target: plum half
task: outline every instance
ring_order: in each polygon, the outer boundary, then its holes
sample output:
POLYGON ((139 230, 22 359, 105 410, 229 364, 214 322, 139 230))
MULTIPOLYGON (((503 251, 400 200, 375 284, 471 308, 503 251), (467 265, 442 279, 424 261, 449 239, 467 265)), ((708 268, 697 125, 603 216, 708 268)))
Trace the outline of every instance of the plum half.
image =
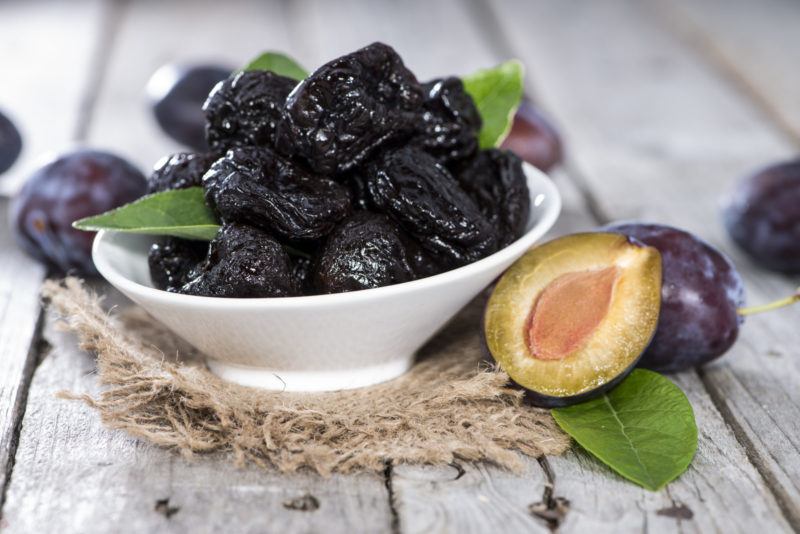
POLYGON ((661 259, 658 250, 619 234, 605 233, 583 233, 570 235, 548 242, 529 251, 501 277, 487 304, 484 327, 487 347, 500 366, 515 382, 528 390, 533 404, 545 407, 565 406, 586 400, 611 388, 631 371, 649 344, 656 330, 661 302, 661 259))

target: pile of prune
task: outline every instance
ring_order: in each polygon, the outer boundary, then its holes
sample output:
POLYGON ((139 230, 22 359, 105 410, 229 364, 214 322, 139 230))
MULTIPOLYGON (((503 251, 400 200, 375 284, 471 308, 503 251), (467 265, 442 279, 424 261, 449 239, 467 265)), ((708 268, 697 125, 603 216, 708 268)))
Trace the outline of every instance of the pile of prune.
POLYGON ((205 103, 207 153, 173 155, 161 161, 149 182, 150 192, 202 184, 207 205, 214 211, 223 226, 209 246, 173 238, 163 239, 152 247, 149 259, 153 284, 162 289, 194 295, 226 297, 276 297, 344 292, 390 285, 437 274, 481 259, 521 237, 529 220, 530 200, 521 159, 509 151, 478 149, 481 117, 460 79, 451 76, 421 84, 390 46, 375 43, 325 64, 300 82, 266 71, 236 72, 214 88, 205 103))

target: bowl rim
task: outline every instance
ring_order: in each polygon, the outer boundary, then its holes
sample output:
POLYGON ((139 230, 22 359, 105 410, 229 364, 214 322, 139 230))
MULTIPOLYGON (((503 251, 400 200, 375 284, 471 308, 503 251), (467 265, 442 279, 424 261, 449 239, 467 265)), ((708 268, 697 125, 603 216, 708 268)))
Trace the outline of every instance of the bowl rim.
POLYGON ((149 299, 172 304, 211 306, 222 309, 241 308, 258 308, 263 309, 305 307, 325 307, 369 301, 422 291, 433 287, 460 281, 480 272, 488 270, 514 256, 523 253, 553 227, 561 211, 562 205, 561 195, 550 177, 527 162, 523 162, 523 168, 528 183, 532 207, 541 204, 543 196, 550 198, 538 221, 519 238, 499 251, 477 261, 436 275, 382 287, 349 292, 306 296, 245 298, 199 296, 168 292, 136 282, 125 276, 112 266, 110 261, 103 252, 103 244, 118 232, 99 231, 93 241, 92 256, 95 266, 103 278, 126 294, 140 295, 149 299), (530 186, 534 183, 545 192, 535 195, 530 186))

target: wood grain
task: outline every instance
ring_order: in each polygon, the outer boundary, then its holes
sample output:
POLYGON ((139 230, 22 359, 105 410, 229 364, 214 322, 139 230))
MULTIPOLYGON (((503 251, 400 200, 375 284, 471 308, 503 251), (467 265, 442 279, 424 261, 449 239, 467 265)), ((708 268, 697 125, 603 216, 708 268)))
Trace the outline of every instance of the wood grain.
MULTIPOLYGON (((717 211, 720 198, 736 178, 759 164, 789 156, 794 150, 779 131, 764 122, 761 112, 740 92, 715 73, 651 12, 634 2, 614 1, 605 3, 577 2, 568 5, 543 2, 504 2, 501 15, 514 45, 537 77, 538 94, 563 125, 572 159, 603 217, 610 219, 638 218, 674 224, 695 232, 727 251, 742 270, 751 302, 765 301, 791 292, 793 282, 759 270, 727 242, 717 211)), ((778 498, 796 528, 800 522, 800 495, 798 488, 800 461, 800 439, 796 414, 800 399, 800 370, 794 357, 800 338, 796 326, 800 310, 794 309, 751 319, 743 328, 741 340, 723 360, 704 369, 702 379, 778 498)))
POLYGON ((707 61, 711 69, 716 69, 722 76, 727 78, 763 111, 766 119, 784 132, 800 147, 800 100, 797 96, 800 91, 800 74, 794 66, 800 64, 800 33, 797 28, 800 17, 800 4, 790 0, 766 0, 756 3, 739 0, 706 0, 702 2, 687 0, 667 1, 651 0, 652 8, 707 61))

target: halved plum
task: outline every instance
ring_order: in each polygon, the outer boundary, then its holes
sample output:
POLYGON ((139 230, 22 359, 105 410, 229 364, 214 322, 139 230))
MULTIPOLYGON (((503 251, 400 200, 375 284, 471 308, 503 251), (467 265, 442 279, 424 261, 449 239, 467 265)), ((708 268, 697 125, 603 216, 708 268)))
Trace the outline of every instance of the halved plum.
POLYGON ((559 238, 532 249, 513 265, 500 279, 487 304, 484 327, 487 346, 493 357, 515 382, 527 389, 534 404, 546 407, 563 406, 583 401, 610 389, 631 371, 649 344, 656 330, 661 302, 661 259, 658 250, 619 234, 603 233, 581 233, 559 238))

